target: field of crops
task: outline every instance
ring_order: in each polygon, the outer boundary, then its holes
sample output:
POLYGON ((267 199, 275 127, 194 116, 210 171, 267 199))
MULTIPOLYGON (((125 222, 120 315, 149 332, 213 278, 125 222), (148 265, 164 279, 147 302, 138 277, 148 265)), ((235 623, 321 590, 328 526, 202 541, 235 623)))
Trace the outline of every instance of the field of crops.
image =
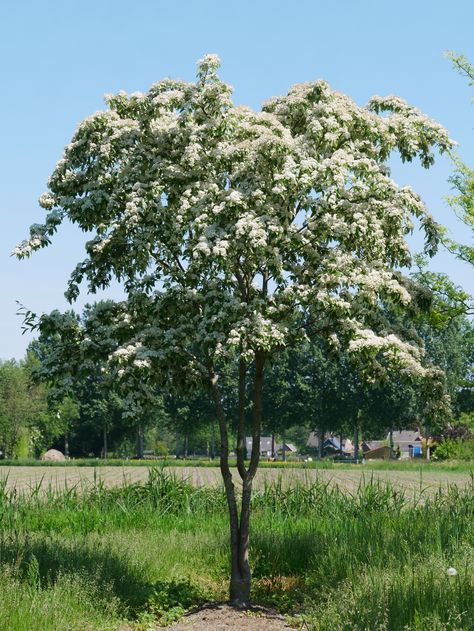
MULTIPOLYGON (((452 471, 442 468, 438 470, 431 468, 425 470, 421 467, 406 470, 396 466, 392 469, 377 470, 362 466, 349 468, 336 466, 330 469, 303 469, 291 468, 287 470, 268 468, 261 469, 257 474, 256 487, 262 486, 264 482, 281 478, 285 485, 318 481, 331 484, 352 492, 362 484, 366 484, 371 481, 389 483, 410 493, 436 489, 453 485, 463 487, 471 481, 470 471, 452 471)), ((106 487, 121 486, 125 484, 147 480, 149 467, 130 466, 76 467, 38 467, 0 467, 0 479, 6 479, 6 488, 26 492, 51 488, 55 490, 74 487, 86 488, 100 480, 106 487)), ((218 467, 208 467, 178 466, 165 469, 196 486, 215 486, 221 484, 220 471, 218 467)), ((236 482, 239 479, 235 470, 236 482)))

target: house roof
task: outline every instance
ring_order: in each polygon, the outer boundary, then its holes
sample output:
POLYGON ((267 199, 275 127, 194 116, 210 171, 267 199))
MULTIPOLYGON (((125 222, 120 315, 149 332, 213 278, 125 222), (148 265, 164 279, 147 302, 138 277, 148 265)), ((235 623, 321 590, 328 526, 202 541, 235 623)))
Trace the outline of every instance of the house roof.
MULTIPOLYGON (((421 434, 418 430, 413 431, 411 430, 402 430, 400 431, 393 431, 393 441, 394 445, 400 444, 400 445, 404 444, 408 445, 417 442, 421 442, 422 439, 421 434)), ((390 441, 390 432, 387 436, 387 440, 390 441)))
POLYGON ((375 457, 381 455, 389 455, 390 453, 390 448, 386 445, 381 445, 365 452, 364 455, 366 458, 370 459, 371 457, 375 457))
POLYGON ((386 444, 386 440, 374 440, 372 441, 363 441, 362 448, 364 452, 366 452, 381 448, 382 447, 386 444))
POLYGON ((283 450, 283 446, 285 446, 285 451, 288 451, 296 453, 298 451, 295 445, 291 443, 283 443, 277 445, 277 451, 283 450))
POLYGON ((340 450, 340 439, 334 436, 330 436, 325 439, 324 443, 324 447, 326 448, 328 447, 332 447, 337 450, 340 450))
MULTIPOLYGON (((340 449, 340 443, 338 438, 332 435, 327 435, 329 436, 325 436, 323 445, 326 447, 332 447, 336 449, 340 449)), ((314 431, 310 433, 307 442, 307 446, 310 447, 318 448, 320 441, 319 432, 314 431)))
MULTIPOLYGON (((340 438, 334 435, 329 435, 325 437, 323 445, 324 449, 331 448, 337 451, 339 451, 341 447, 340 442, 340 438)), ((319 433, 315 431, 310 432, 307 442, 307 446, 313 448, 318 448, 320 440, 319 437, 319 433)), ((342 440, 342 445, 343 451, 349 451, 353 449, 352 442, 347 438, 342 440)))

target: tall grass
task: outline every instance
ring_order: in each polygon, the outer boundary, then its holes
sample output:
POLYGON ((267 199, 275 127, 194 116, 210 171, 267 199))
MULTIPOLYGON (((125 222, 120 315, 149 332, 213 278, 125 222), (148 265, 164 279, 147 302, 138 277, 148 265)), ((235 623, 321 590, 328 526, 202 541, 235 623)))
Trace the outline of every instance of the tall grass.
MULTIPOLYGON (((78 485, 62 490, 34 485, 27 494, 0 485, 0 628, 12 631, 115 630, 126 623, 144 630, 176 618, 187 608, 204 600, 225 598, 228 563, 228 529, 225 498, 221 488, 195 487, 163 469, 151 468, 147 482, 107 489, 98 478, 92 485, 78 485)), ((369 478, 351 494, 317 479, 287 485, 282 477, 267 481, 254 493, 251 554, 254 576, 254 600, 274 606, 315 630, 474 629, 474 482, 462 489, 452 486, 437 492, 422 492, 416 497, 369 478), (447 567, 456 567, 457 576, 447 576, 447 567)))

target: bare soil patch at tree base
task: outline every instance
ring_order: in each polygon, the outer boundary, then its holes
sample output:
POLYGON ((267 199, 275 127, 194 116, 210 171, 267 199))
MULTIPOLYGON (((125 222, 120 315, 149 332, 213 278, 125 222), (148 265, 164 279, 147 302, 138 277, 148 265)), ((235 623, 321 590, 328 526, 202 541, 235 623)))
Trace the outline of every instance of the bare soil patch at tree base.
POLYGON ((285 621, 283 617, 272 610, 260 607, 255 607, 247 611, 241 611, 224 604, 209 604, 192 611, 170 627, 158 627, 157 631, 248 631, 276 631, 292 629, 285 621))

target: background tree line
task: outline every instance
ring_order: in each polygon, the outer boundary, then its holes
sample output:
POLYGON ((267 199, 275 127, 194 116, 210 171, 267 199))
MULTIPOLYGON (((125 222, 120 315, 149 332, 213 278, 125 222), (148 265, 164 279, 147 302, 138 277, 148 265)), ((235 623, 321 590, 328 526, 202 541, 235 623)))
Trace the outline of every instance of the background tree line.
MULTIPOLYGON (((192 389, 177 394, 170 391, 157 391, 148 408, 133 420, 124 414, 124 398, 106 373, 107 358, 117 340, 110 339, 107 322, 117 315, 118 304, 106 301, 87 306, 82 315, 55 312, 43 318, 38 339, 31 343, 25 361, 0 363, 0 448, 7 457, 39 456, 46 449, 54 446, 72 457, 143 456, 144 449, 153 451, 158 455, 174 454, 185 457, 195 454, 215 456, 219 450, 214 408, 208 391, 192 389)), ((427 362, 443 370, 443 392, 439 394, 438 405, 431 409, 423 385, 401 379, 389 371, 385 379, 372 382, 346 353, 335 350, 328 342, 318 338, 284 350, 268 368, 264 401, 264 433, 275 437, 275 441, 293 442, 304 454, 309 431, 353 437, 356 444, 363 438, 381 438, 390 430, 419 427, 438 438, 471 438, 474 406, 473 376, 474 350, 474 327, 466 312, 467 295, 444 275, 428 272, 420 259, 419 270, 410 279, 415 297, 411 310, 398 310, 387 304, 380 310, 386 318, 426 348, 427 362)), ((228 370, 222 383, 224 404, 235 428, 237 423, 235 377, 228 370)), ((250 410, 246 410, 247 424, 250 427, 250 410)))

